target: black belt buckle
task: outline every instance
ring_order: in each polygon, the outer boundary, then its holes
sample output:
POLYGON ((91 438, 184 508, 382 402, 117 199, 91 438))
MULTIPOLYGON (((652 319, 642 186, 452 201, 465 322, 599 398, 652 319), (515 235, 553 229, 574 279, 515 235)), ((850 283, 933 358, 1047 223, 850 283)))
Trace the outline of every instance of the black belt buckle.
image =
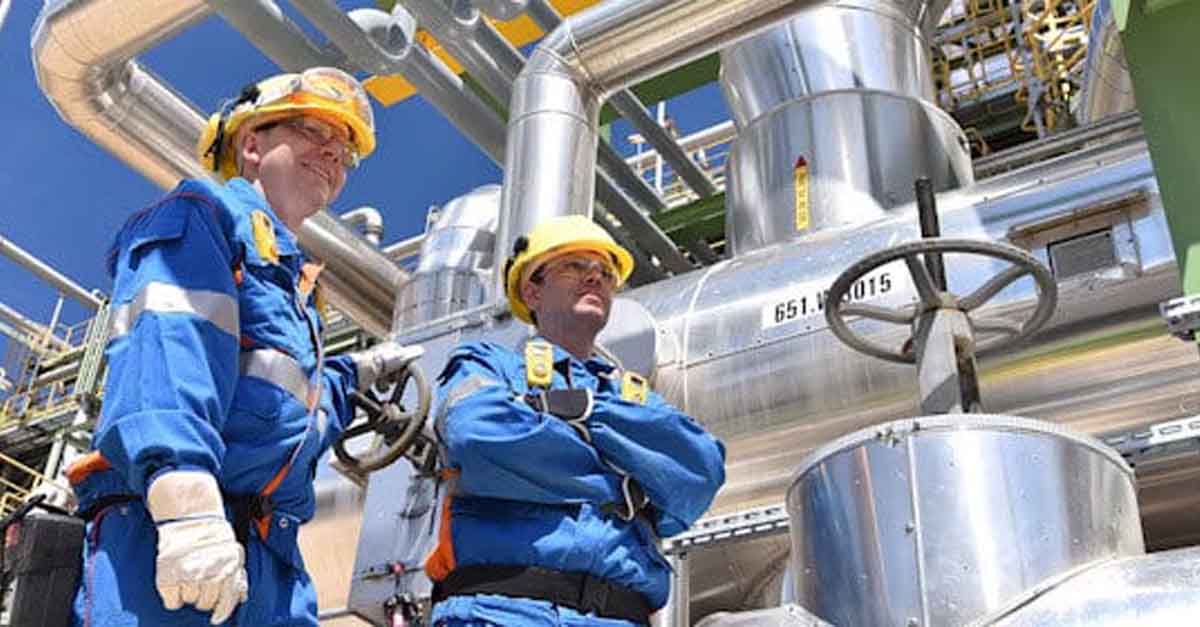
POLYGON ((580 589, 579 609, 601 616, 609 615, 608 608, 609 596, 612 586, 603 579, 584 574, 582 578, 580 589))

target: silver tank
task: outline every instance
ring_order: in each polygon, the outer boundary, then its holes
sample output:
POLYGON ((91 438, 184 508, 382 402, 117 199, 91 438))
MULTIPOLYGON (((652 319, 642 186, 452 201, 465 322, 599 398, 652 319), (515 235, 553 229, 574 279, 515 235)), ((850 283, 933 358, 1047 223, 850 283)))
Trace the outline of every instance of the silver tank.
POLYGON ((431 210, 429 226, 421 247, 419 261, 410 281, 400 289, 396 302, 393 329, 407 329, 483 304, 487 299, 494 262, 495 231, 499 210, 501 189, 499 185, 485 185, 452 200, 443 207, 431 210))
POLYGON ((891 422, 855 432, 819 448, 801 462, 787 496, 797 602, 835 625, 962 626, 1001 610, 1030 590, 1067 577, 1100 561, 1139 555, 1144 551, 1132 469, 1115 451, 1096 440, 1074 435, 1049 423, 1005 416, 958 414, 891 422))
POLYGON ((934 104, 934 87, 930 71, 928 34, 948 4, 947 0, 852 0, 830 3, 800 15, 785 24, 722 51, 720 82, 739 130, 728 160, 726 232, 729 247, 734 256, 823 229, 877 220, 913 198, 913 181, 920 176, 930 177, 937 192, 961 187, 973 181, 968 144, 956 122, 934 104))

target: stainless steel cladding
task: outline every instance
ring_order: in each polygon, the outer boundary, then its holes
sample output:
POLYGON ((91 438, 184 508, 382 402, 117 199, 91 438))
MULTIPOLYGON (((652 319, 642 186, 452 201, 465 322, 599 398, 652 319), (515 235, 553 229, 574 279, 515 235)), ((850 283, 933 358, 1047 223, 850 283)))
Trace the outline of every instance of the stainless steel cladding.
POLYGON ((949 4, 949 0, 852 0, 833 2, 805 12, 774 28, 721 51, 720 84, 736 123, 743 128, 783 104, 793 100, 837 90, 858 89, 881 91, 932 101, 935 93, 926 38, 949 4))
POLYGON ((1088 124, 1109 116, 1136 109, 1133 87, 1120 34, 1110 1, 1102 0, 1094 3, 1089 29, 1088 46, 1081 93, 1075 114, 1076 119, 1082 124, 1088 124))
MULTIPOLYGON (((497 256, 506 255, 515 239, 548 216, 579 214, 591 217, 600 105, 611 93, 722 48, 818 4, 817 0, 611 0, 568 18, 539 44, 514 84, 509 120, 502 218, 498 229, 497 256)), ((657 229, 649 220, 638 228, 657 229)))
POLYGON ((1098 565, 1055 585, 1048 590, 1033 590, 1022 600, 1028 603, 1008 614, 983 623, 992 627, 1037 627, 1051 625, 1058 627, 1113 627, 1135 625, 1190 625, 1196 622, 1197 609, 1200 605, 1200 548, 1190 548, 1116 560, 1098 565))
POLYGON ((1103 560, 1139 555, 1144 552, 1132 470, 1116 452, 1097 441, 1068 434, 1048 423, 1004 416, 958 414, 898 421, 859 431, 821 447, 802 462, 788 494, 795 593, 800 604, 836 625, 966 625, 1007 606, 1028 590, 1103 560))
MULTIPOLYGON (((1181 402, 1194 395, 1195 351, 1165 335, 1155 305, 1178 292, 1175 264, 1148 157, 1140 143, 1128 141, 1108 148, 1079 151, 1055 161, 1011 173, 941 197, 943 235, 1009 241, 1053 266, 1059 285, 1059 310, 1029 348, 982 356, 980 367, 984 409, 1063 423, 1092 434, 1134 430, 1182 415, 1181 402), (1088 238, 1095 238, 1098 255, 1092 256, 1088 238), (1111 365, 1126 359, 1127 369, 1111 365)), ((887 219, 849 229, 825 231, 787 245, 771 246, 700 271, 640 288, 626 295, 644 305, 656 319, 661 333, 655 387, 725 440, 728 448, 728 479, 715 508, 722 511, 772 503, 783 493, 798 454, 857 428, 918 414, 915 369, 861 356, 840 344, 824 326, 822 295, 840 271, 866 253, 919 237, 914 206, 908 205, 887 219)), ((908 303, 913 293, 904 268, 884 266, 852 289, 853 299, 884 304, 908 303)), ((1005 264, 949 255, 946 262, 952 291, 966 294, 1005 264)), ((1035 301, 1032 280, 1023 279, 1003 291, 984 313, 1020 321, 1035 301)), ((901 343, 909 329, 861 319, 851 326, 872 338, 901 343)))
POLYGON ((408 329, 485 303, 494 270, 495 229, 499 210, 501 188, 497 185, 486 185, 453 200, 440 209, 421 246, 420 260, 411 280, 400 291, 396 303, 394 328, 398 330, 408 329))
POLYGON ((884 217, 887 212, 913 200, 913 181, 920 176, 928 176, 939 191, 960 187, 973 181, 970 157, 961 129, 949 115, 926 101, 880 92, 845 89, 783 104, 741 129, 732 147, 727 169, 726 232, 731 253, 735 256, 823 229, 863 224, 884 217))
POLYGON ((326 211, 321 211, 306 219, 296 233, 298 241, 310 258, 326 264, 321 278, 329 296, 330 303, 353 320, 373 336, 383 337, 388 333, 393 319, 392 311, 397 291, 409 276, 373 245, 326 211))
POLYGON ((858 0, 833 3, 797 16, 785 24, 722 51, 721 85, 740 131, 731 151, 728 170, 726 232, 731 252, 737 255, 825 228, 865 223, 882 217, 890 210, 913 199, 912 183, 918 176, 929 176, 937 192, 960 187, 973 181, 967 142, 956 122, 934 105, 927 36, 948 2, 858 0))

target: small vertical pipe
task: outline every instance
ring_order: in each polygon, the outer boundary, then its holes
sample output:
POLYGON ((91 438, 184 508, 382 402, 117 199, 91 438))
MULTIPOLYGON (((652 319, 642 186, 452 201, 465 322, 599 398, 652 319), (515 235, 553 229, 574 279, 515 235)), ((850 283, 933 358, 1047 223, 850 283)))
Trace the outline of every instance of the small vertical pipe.
MULTIPOLYGON (((935 198, 930 179, 926 177, 919 177, 915 183, 915 193, 922 238, 935 238, 940 237, 940 227, 935 198)), ((941 291, 947 291, 947 285, 942 255, 938 253, 928 253, 923 256, 926 267, 936 287, 941 291)))

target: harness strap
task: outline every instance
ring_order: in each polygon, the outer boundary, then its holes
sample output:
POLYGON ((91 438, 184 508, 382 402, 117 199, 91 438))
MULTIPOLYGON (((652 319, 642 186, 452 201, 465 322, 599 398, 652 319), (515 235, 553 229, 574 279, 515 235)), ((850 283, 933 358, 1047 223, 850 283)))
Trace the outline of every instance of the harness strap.
POLYGON ((432 598, 434 605, 452 596, 483 594, 491 594, 547 601, 554 604, 569 607, 585 614, 591 613, 601 617, 628 621, 647 626, 653 609, 644 595, 628 587, 582 572, 568 572, 532 566, 475 565, 459 567, 442 580, 434 583, 432 598))

